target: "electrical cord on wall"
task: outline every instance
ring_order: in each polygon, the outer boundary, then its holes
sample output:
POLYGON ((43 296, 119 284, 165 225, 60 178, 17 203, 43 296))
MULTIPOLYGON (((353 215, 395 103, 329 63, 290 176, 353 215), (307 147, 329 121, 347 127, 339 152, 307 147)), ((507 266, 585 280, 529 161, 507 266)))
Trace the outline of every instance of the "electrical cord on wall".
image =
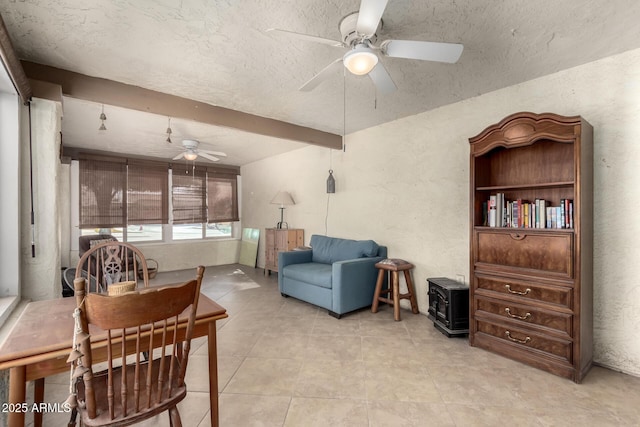
MULTIPOLYGON (((343 152, 346 152, 346 68, 343 67, 343 131, 342 148, 343 152)), ((330 197, 332 192, 335 192, 335 183, 333 189, 330 193, 327 187, 327 198, 325 220, 325 235, 328 235, 328 228, 329 206, 330 197)), ((330 168, 329 166, 330 179, 332 176, 333 169, 332 166, 332 150, 330 147, 329 151, 330 159, 330 168)))
POLYGON ((325 236, 329 235, 328 234, 328 225, 329 207, 329 202, 331 194, 329 192, 327 195, 326 211, 325 222, 325 236))
MULTIPOLYGON (((327 191, 326 215, 325 213, 325 235, 328 235, 328 225, 329 207, 329 203, 331 195, 331 193, 327 191)), ((330 147, 329 152, 329 164, 330 162, 329 170, 332 171, 332 150, 330 147)))
POLYGON ((30 214, 31 236, 31 254, 32 258, 36 258, 35 233, 35 220, 34 197, 33 172, 33 159, 32 136, 32 120, 31 103, 30 101, 27 103, 28 107, 29 133, 29 163, 30 185, 30 214))

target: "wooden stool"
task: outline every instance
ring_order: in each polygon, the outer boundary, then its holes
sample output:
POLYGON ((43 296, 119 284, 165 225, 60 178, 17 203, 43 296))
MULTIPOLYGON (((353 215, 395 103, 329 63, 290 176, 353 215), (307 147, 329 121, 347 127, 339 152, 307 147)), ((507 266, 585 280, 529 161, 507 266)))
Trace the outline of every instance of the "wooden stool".
POLYGON ((410 270, 414 268, 414 265, 406 261, 399 259, 386 259, 374 264, 379 270, 371 311, 375 314, 378 310, 378 306, 380 301, 392 304, 394 308, 394 319, 400 322, 400 299, 409 299, 411 303, 411 309, 414 314, 418 314, 418 308, 414 288, 411 277, 410 270), (404 275, 407 287, 407 293, 400 295, 399 288, 399 271, 404 271, 404 275), (391 274, 387 289, 382 289, 383 282, 387 271, 391 274), (390 294, 389 297, 384 297, 380 294, 390 294))

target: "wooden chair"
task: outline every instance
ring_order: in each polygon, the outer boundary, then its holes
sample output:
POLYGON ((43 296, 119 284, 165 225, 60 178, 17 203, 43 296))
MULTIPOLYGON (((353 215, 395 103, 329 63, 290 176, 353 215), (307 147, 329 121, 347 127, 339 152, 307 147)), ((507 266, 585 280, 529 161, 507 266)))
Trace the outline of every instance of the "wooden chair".
POLYGON ((78 262, 75 275, 76 279, 82 277, 89 278, 90 285, 86 291, 106 293, 111 285, 127 281, 135 281, 135 288, 149 287, 149 274, 146 259, 138 248, 128 243, 113 241, 102 241, 83 253, 78 262), (95 281, 95 285, 90 282, 95 281))
POLYGON ((137 423, 165 411, 169 412, 170 426, 182 427, 179 413, 176 406, 186 395, 185 376, 204 266, 197 269, 196 279, 180 285, 143 289, 126 294, 112 296, 86 292, 86 280, 80 277, 74 281, 77 309, 76 349, 80 354, 74 362, 74 377, 81 378, 77 383, 77 400, 83 426, 125 426, 137 423), (88 325, 94 325, 107 332, 107 347, 95 348, 87 334, 91 329, 88 325), (94 374, 92 359, 95 351, 107 354, 107 369, 94 374), (145 350, 154 356, 148 361, 142 361, 140 355, 145 350), (179 319, 187 322, 185 326, 176 328, 179 319), (124 334, 129 334, 130 339, 122 340, 124 334), (127 349, 134 354, 127 359, 127 349))

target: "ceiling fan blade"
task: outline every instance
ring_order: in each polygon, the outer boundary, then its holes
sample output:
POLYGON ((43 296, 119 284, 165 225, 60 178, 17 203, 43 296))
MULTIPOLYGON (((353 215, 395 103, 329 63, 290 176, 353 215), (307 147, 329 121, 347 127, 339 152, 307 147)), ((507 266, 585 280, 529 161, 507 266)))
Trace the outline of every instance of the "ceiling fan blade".
POLYGON ((202 157, 211 161, 215 162, 219 161, 219 158, 216 157, 206 153, 202 151, 198 151, 198 156, 202 157))
POLYGON ((284 30, 272 28, 266 30, 266 32, 273 32, 282 33, 286 35, 292 36, 300 39, 313 42, 320 43, 336 47, 347 47, 340 41, 333 40, 311 35, 284 30))
POLYGON ((205 153, 214 156, 226 157, 227 155, 226 153, 217 151, 205 150, 200 149, 198 152, 200 154, 205 153))
POLYGON ((388 94, 393 92, 398 89, 395 84, 391 78, 389 74, 380 61, 368 74, 380 93, 384 94, 388 94))
POLYGON ((178 160, 182 158, 183 158, 184 154, 184 153, 185 152, 181 153, 173 158, 171 159, 174 160, 178 160))
POLYGON ((389 0, 361 0, 358 18, 356 26, 356 31, 360 34, 368 37, 375 34, 383 14, 389 0))
POLYGON ((338 58, 331 63, 313 77, 299 88, 299 90, 307 92, 312 90, 316 87, 327 78, 330 76, 336 64, 342 63, 342 58, 338 58))
POLYGON ((461 55, 463 50, 463 45, 461 44, 420 41, 398 40, 388 40, 382 43, 381 48, 384 54, 391 57, 414 59, 432 61, 451 63, 457 62, 461 55))

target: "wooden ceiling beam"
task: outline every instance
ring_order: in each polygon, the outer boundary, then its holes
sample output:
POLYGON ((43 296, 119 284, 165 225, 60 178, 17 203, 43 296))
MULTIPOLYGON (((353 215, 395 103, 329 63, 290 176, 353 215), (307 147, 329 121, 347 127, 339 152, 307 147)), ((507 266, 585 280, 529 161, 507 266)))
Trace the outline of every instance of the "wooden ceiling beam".
POLYGON ((191 120, 216 126, 232 128, 247 132, 278 138, 296 141, 336 149, 342 149, 342 136, 310 128, 234 110, 114 81, 85 75, 62 69, 26 61, 22 61, 22 66, 29 79, 53 83, 61 86, 63 95, 74 98, 176 118, 191 120))

